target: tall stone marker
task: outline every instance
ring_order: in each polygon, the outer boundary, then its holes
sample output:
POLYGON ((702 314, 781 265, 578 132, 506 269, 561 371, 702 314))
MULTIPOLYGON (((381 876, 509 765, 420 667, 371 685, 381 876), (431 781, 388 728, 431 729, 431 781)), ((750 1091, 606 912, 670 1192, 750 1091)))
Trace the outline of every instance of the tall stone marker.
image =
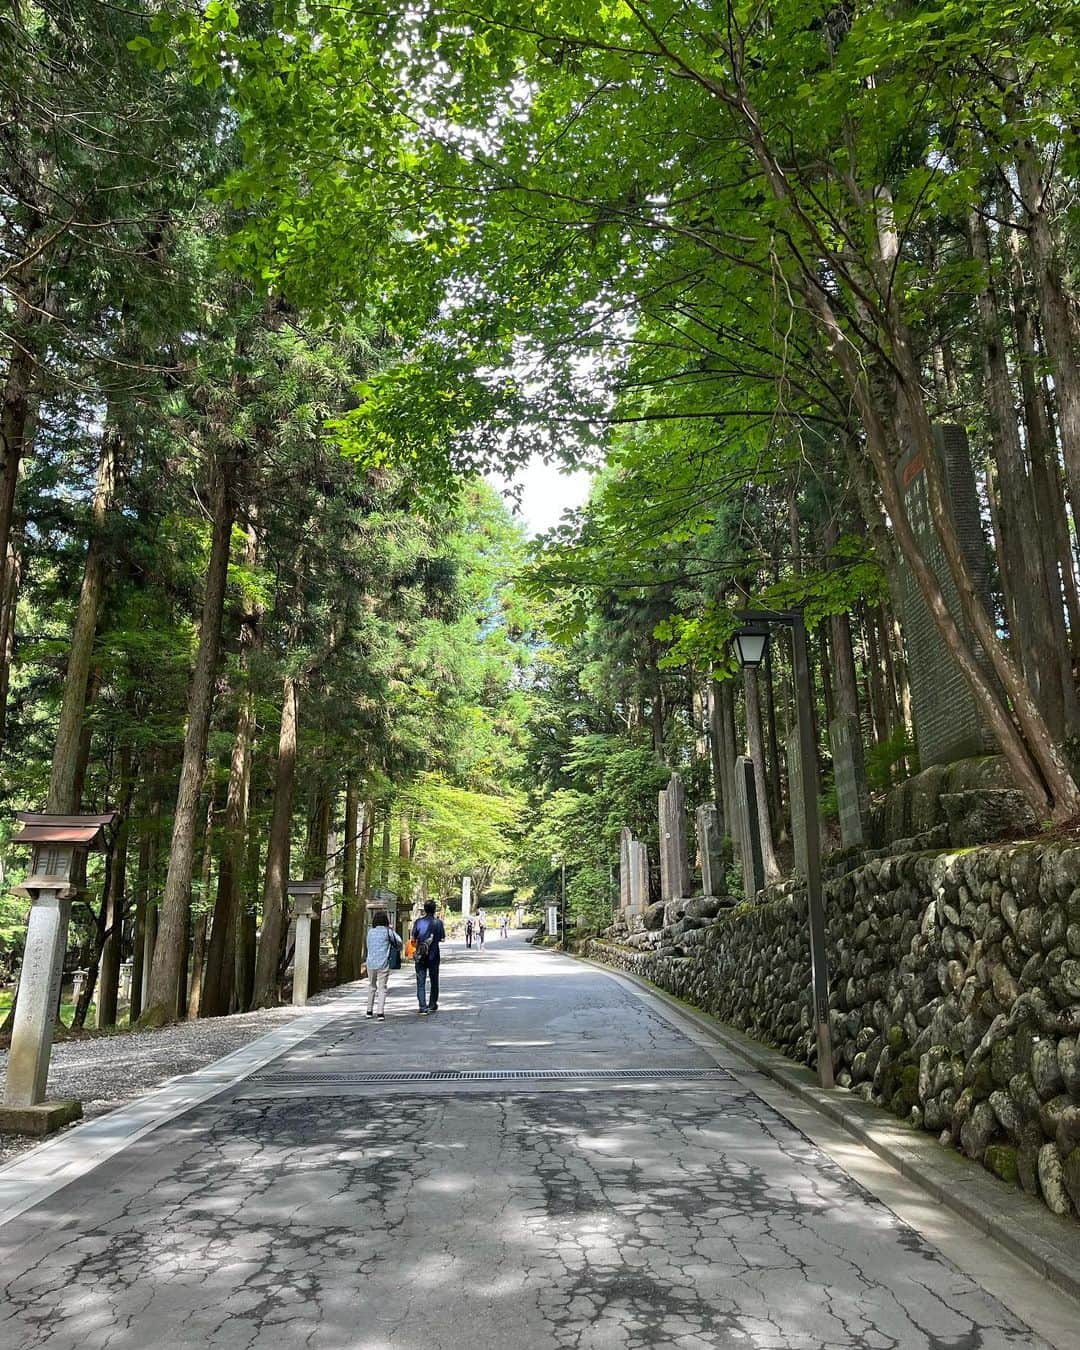
POLYGON ((626 917, 628 922, 635 916, 642 914, 650 902, 649 871, 647 846, 644 842, 632 840, 629 846, 629 871, 630 897, 626 911, 626 917))
POLYGON ((793 728, 787 740, 787 758, 789 781, 793 784, 790 801, 794 852, 795 872, 804 879, 807 874, 807 843, 806 822, 802 796, 797 786, 801 783, 801 763, 799 734, 797 728, 793 728))
MULTIPOLYGON (((997 748, 966 681, 935 624, 913 573, 901 564, 904 641, 908 660, 913 717, 921 767, 994 752, 997 748)), ((991 612, 989 589, 989 556, 966 433, 963 427, 949 424, 934 427, 934 451, 943 469, 950 509, 961 548, 987 610, 991 612)), ((930 514, 924 450, 920 449, 903 456, 896 469, 914 535, 940 585, 947 604, 963 633, 971 638, 962 616, 958 593, 947 564, 940 538, 930 514)), ((977 645, 976 651, 989 675, 989 667, 977 645)))
POLYGON ((619 906, 620 912, 624 912, 630 903, 630 851, 633 840, 632 831, 627 827, 623 827, 620 832, 619 869, 619 906))
POLYGON ((469 919, 471 911, 472 880, 471 875, 463 875, 461 885, 461 910, 463 919, 469 919))
POLYGON ((752 899, 765 883, 760 831, 760 825, 753 763, 749 756, 737 756, 735 763, 735 773, 736 841, 738 845, 743 877, 744 894, 752 899))
POLYGON ((688 897, 690 893, 690 871, 686 843, 686 814, 684 789, 679 774, 672 774, 668 787, 659 793, 659 819, 661 882, 662 898, 665 902, 688 897))
POLYGON ((857 718, 849 714, 835 719, 828 725, 838 806, 842 846, 846 848, 865 845, 868 839, 869 797, 860 727, 857 718))
POLYGON ((696 813, 696 832, 701 866, 703 894, 708 897, 724 894, 724 874, 718 809, 712 802, 698 806, 696 813))

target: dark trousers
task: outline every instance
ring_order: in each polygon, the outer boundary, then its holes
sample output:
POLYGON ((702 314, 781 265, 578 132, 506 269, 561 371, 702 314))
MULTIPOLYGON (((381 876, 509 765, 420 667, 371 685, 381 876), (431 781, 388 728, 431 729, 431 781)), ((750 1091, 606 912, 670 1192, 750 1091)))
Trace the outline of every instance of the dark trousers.
POLYGON ((439 959, 425 961, 417 961, 415 964, 418 1002, 421 1010, 437 1007, 439 991, 439 959), (430 991, 425 990, 428 979, 430 980, 430 991))

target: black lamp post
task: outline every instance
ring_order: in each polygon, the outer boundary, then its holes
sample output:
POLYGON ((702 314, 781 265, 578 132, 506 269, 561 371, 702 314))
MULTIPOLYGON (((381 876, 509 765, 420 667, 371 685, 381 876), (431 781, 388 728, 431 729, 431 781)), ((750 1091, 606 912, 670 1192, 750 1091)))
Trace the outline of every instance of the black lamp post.
POLYGON ((791 628, 799 747, 799 783, 791 785, 793 792, 798 791, 802 803, 806 840, 804 865, 808 899, 814 1018, 816 1028, 818 1075, 820 1087, 833 1088, 834 1082, 829 1014, 828 967, 825 940, 825 921, 821 871, 816 747, 814 741, 810 673, 805 624, 800 611, 748 611, 737 614, 744 626, 732 636, 736 654, 744 668, 757 668, 764 660, 772 624, 791 628))

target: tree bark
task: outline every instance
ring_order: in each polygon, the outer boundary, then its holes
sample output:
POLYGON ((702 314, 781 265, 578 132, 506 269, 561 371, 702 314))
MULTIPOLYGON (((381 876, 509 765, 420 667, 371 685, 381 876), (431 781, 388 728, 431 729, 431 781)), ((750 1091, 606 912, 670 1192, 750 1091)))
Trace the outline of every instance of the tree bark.
POLYGON ((337 980, 340 984, 360 979, 362 961, 362 912, 357 895, 357 839, 359 824, 359 795, 357 775, 353 768, 346 775, 342 889, 342 905, 336 959, 337 980))
POLYGON ((1016 421, 1014 392, 1004 345, 1004 325, 993 277, 991 254, 984 220, 975 212, 968 221, 972 255, 985 272, 977 297, 992 449, 999 488, 997 499, 1001 534, 999 560, 1007 576, 1010 626, 1021 668, 1053 737, 1059 739, 1065 734, 1065 704, 1059 660, 1047 660, 1047 654, 1060 652, 1065 639, 1063 622, 1055 628, 1035 500, 1016 421))
POLYGON ((6 745, 8 700, 11 670, 15 647, 17 604, 22 572, 22 551, 13 538, 9 547, 7 559, 3 568, 0 589, 2 593, 2 607, 0 611, 0 756, 6 745))
POLYGON ((266 875, 263 897, 262 925, 256 960, 253 1007, 266 1007, 277 1000, 281 946, 285 930, 285 904, 290 858, 290 843, 297 748, 298 694, 295 678, 288 674, 283 681, 282 710, 271 822, 267 848, 266 875))
POLYGON ((127 853, 130 830, 130 816, 134 785, 131 748, 125 745, 120 752, 120 777, 119 802, 122 815, 116 835, 108 888, 103 899, 104 913, 104 938, 101 955, 98 999, 96 1009, 96 1025, 99 1029, 117 1025, 119 977, 122 957, 122 928, 126 911, 125 899, 127 870, 127 853))
POLYGON ((106 571, 104 532, 113 501, 122 441, 115 428, 109 426, 102 435, 91 515, 90 537, 72 632, 59 721, 54 747, 46 812, 69 815, 78 809, 76 780, 79 742, 83 732, 88 683, 106 571))
MULTIPOLYGON (((971 645, 955 621, 911 527, 889 453, 890 439, 869 384, 865 362, 852 346, 822 283, 816 259, 796 249, 797 285, 850 392, 864 427, 867 451, 900 548, 915 577, 940 634, 952 652, 1011 768, 1015 781, 1039 815, 1064 820, 1080 814, 1080 793, 1028 688, 1004 650, 984 608, 966 563, 949 513, 943 473, 934 452, 932 430, 922 390, 922 381, 907 329, 897 311, 898 299, 892 284, 892 262, 880 259, 874 277, 886 311, 878 318, 895 375, 894 437, 922 452, 931 515, 974 642, 981 644, 1011 704, 1019 726, 1015 725, 994 684, 986 677, 971 645)), ((755 108, 741 84, 734 93, 710 76, 704 82, 742 118, 749 144, 775 198, 815 235, 814 226, 798 202, 779 161, 766 140, 755 108)), ((827 256, 847 285, 847 261, 829 248, 827 256)))
MULTIPOLYGON (((251 656, 259 646, 261 611, 256 607, 242 617, 240 628, 236 724, 231 754, 224 823, 221 841, 217 887, 203 983, 200 1016, 211 1017, 227 1014, 233 1002, 236 968, 236 947, 240 921, 241 899, 240 889, 243 872, 245 839, 248 823, 252 746, 255 730, 254 692, 250 674, 251 656)), ((254 525, 249 527, 245 561, 250 568, 256 564, 258 540, 254 525)))
POLYGON ((1072 673, 1072 660, 1080 654, 1080 594, 1064 505, 1064 489, 1060 476, 1057 455, 1039 381, 1040 356, 1029 301, 1029 292, 1023 264, 1023 247, 1018 232, 1011 227, 1005 231, 1010 280, 1014 340, 1037 517, 1040 522, 1039 536, 1047 576, 1051 581, 1051 596, 1057 606, 1063 599, 1068 618, 1069 644, 1062 652, 1062 679, 1066 697, 1066 718, 1074 726, 1079 712, 1072 673))
POLYGON ((204 965, 209 911, 207 906, 213 863, 213 824, 215 808, 215 793, 211 791, 208 802, 203 838, 202 859, 200 874, 200 909, 194 919, 191 949, 191 971, 186 1003, 186 1015, 189 1020, 199 1018, 204 979, 204 965))
POLYGON ((1025 138, 1017 148, 1016 165, 1021 201, 1027 217, 1027 235, 1031 254, 1033 275, 1047 353, 1053 370, 1061 441, 1074 511, 1080 512, 1080 350, 1075 320, 1063 278, 1063 271, 1048 212, 1048 198, 1042 169, 1035 145, 1025 138))
POLYGON ((753 767, 758 802, 762 856, 766 885, 780 879, 780 869, 775 855, 764 759, 761 713, 756 670, 747 667, 744 671, 744 684, 746 707, 747 740, 753 767))
POLYGON ((199 802, 218 661, 231 537, 235 508, 233 493, 222 465, 215 473, 212 539, 197 656, 188 699, 188 717, 165 887, 160 907, 158 934, 143 1019, 174 1020, 176 993, 185 956, 184 937, 187 916, 190 912, 191 886, 199 802))

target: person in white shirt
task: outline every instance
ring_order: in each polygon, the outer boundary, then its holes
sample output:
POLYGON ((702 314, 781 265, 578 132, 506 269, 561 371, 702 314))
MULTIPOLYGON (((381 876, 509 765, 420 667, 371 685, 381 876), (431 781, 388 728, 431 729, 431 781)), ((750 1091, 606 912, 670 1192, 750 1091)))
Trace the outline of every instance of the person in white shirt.
POLYGON ((401 938, 389 925, 388 916, 385 911, 377 911, 373 916, 366 940, 369 989, 367 1017, 376 1016, 378 1020, 385 1020, 384 1012, 391 962, 391 954, 402 946, 401 938))

